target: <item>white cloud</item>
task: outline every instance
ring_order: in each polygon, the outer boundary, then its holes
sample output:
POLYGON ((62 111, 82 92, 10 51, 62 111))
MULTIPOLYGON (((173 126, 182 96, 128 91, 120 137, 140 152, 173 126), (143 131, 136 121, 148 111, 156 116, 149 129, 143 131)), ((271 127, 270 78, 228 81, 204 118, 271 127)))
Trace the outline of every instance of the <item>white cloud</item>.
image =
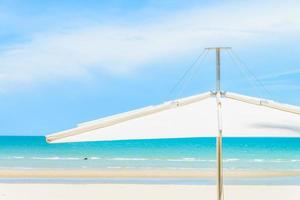
POLYGON ((91 69, 103 70, 109 73, 127 73, 159 60, 180 57, 192 51, 198 50, 202 47, 219 45, 244 46, 254 45, 262 42, 273 42, 284 36, 289 40, 292 35, 300 34, 300 16, 299 9, 300 3, 296 2, 289 3, 257 4, 221 5, 215 7, 197 8, 163 16, 147 24, 141 19, 139 24, 115 25, 90 24, 69 28, 65 30, 34 34, 31 40, 24 43, 11 45, 0 53, 0 89, 4 89, 9 85, 13 87, 22 84, 32 84, 44 80, 50 80, 62 78, 75 78, 89 75, 91 69))

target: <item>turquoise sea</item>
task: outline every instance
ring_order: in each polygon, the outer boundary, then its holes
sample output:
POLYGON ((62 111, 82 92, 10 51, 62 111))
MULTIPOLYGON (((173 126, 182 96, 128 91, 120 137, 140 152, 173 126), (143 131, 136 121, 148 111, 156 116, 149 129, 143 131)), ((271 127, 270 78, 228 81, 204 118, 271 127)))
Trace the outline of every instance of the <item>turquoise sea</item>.
MULTIPOLYGON (((103 142, 70 143, 64 144, 47 144, 44 137, 38 137, 0 136, 0 168, 3 169, 101 169, 167 169, 190 170, 194 169, 205 170, 210 170, 215 169, 215 138, 171 139, 103 142)), ((291 171, 300 170, 300 138, 223 138, 223 158, 225 170, 278 170, 291 171)))

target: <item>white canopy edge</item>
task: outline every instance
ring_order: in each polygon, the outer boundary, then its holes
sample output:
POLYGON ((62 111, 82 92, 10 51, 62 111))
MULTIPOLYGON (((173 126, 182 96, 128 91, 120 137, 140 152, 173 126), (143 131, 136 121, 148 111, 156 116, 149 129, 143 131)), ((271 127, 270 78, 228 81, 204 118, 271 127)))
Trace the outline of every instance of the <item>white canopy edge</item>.
POLYGON ((286 104, 279 103, 271 100, 263 99, 256 98, 243 95, 240 95, 235 93, 225 92, 223 95, 228 98, 240 101, 251 104, 263 106, 275 109, 282 111, 296 114, 300 115, 300 109, 299 107, 286 104))
MULTIPOLYGON (((55 142, 68 137, 82 134, 104 128, 108 127, 128 121, 144 117, 167 110, 174 109, 184 106, 199 102, 215 95, 215 93, 211 92, 207 92, 197 95, 193 96, 175 100, 166 102, 162 104, 151 106, 146 107, 123 113, 111 116, 88 122, 82 123, 78 125, 74 128, 46 136, 47 142, 55 142)), ((222 96, 221 100, 226 98, 257 106, 267 107, 273 109, 294 114, 300 115, 300 107, 293 106, 279 103, 269 100, 251 97, 228 92, 222 92, 222 96)))
POLYGON ((84 133, 90 131, 114 125, 119 123, 138 118, 149 115, 166 110, 176 108, 198 102, 207 98, 213 94, 211 92, 208 92, 197 95, 176 100, 170 101, 154 106, 150 106, 135 110, 107 117, 92 121, 79 124, 74 128, 63 131, 53 134, 46 136, 47 142, 52 142, 59 139, 84 133))

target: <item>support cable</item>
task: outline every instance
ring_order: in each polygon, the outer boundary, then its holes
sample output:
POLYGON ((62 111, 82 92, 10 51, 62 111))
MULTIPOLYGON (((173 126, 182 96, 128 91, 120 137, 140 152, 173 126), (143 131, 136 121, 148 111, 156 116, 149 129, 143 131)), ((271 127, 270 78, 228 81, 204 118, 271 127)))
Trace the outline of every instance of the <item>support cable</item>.
MULTIPOLYGON (((194 69, 195 71, 196 65, 200 59, 200 63, 202 63, 208 52, 208 50, 204 49, 194 61, 191 65, 189 65, 183 74, 180 78, 171 89, 169 93, 168 98, 174 93, 176 89, 180 88, 181 85, 181 88, 186 84, 188 76, 191 76, 190 72, 191 73, 194 69)), ((178 97, 179 94, 178 94, 174 96, 177 97, 178 97)), ((182 90, 183 89, 180 89, 181 92, 179 93, 182 93, 182 90)), ((188 79, 189 80, 192 78, 188 79)))
POLYGON ((194 78, 197 73, 198 75, 199 70, 200 72, 201 67, 200 67, 202 63, 203 63, 207 56, 209 52, 209 50, 207 50, 205 54, 203 56, 199 62, 199 66, 198 64, 199 67, 194 68, 193 72, 186 80, 182 85, 181 89, 179 91, 176 96, 176 98, 181 95, 182 95, 182 94, 186 89, 189 84, 194 78))
POLYGON ((233 58, 235 58, 241 66, 243 66, 248 74, 250 75, 260 88, 262 88, 262 89, 269 98, 273 99, 273 97, 269 90, 267 89, 261 80, 259 80, 259 79, 246 63, 242 61, 240 57, 232 50, 229 51, 233 58))
POLYGON ((237 67, 238 71, 241 76, 241 77, 245 77, 247 81, 248 81, 251 86, 259 90, 259 93, 260 91, 263 95, 263 89, 262 91, 258 84, 249 77, 249 76, 239 64, 236 60, 231 53, 232 52, 226 51, 226 52, 229 56, 229 57, 234 65, 237 67))

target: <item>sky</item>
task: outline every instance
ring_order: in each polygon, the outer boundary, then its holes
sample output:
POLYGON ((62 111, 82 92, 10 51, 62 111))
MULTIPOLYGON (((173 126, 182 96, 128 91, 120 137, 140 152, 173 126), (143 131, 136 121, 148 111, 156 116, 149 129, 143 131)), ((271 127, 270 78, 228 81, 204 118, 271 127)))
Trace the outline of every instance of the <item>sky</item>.
POLYGON ((240 93, 246 95, 270 99, 281 102, 300 106, 300 49, 298 48, 300 40, 300 1, 263 1, 249 0, 243 1, 189 0, 185 1, 175 0, 156 1, 152 0, 104 0, 100 1, 92 0, 65 1, 45 0, 0 0, 0 135, 44 135, 73 127, 78 123, 96 119, 106 116, 178 98, 214 90, 215 66, 214 52, 210 51, 203 60, 198 62, 190 73, 186 75, 184 81, 179 82, 185 72, 202 52, 205 47, 226 46, 232 47, 234 55, 226 50, 221 53, 222 75, 222 90, 240 93))

